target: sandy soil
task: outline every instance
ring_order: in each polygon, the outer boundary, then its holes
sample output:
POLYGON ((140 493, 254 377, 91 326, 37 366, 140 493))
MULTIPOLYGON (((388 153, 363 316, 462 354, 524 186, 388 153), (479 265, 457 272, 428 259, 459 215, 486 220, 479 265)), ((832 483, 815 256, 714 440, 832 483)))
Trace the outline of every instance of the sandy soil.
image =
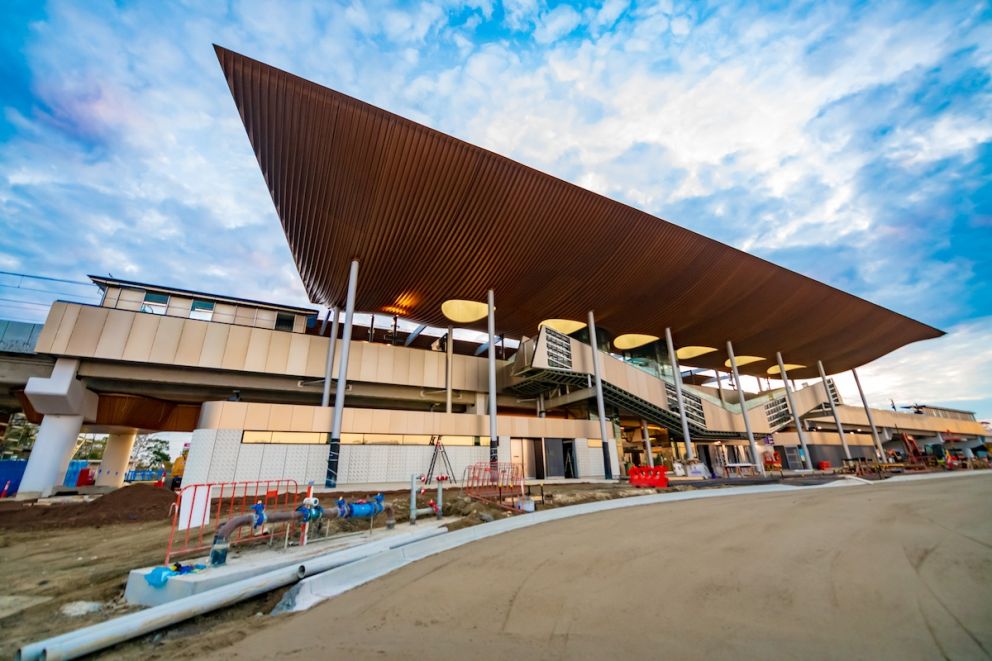
POLYGON ((502 535, 421 561, 301 614, 272 618, 276 622, 211 656, 236 659, 301 658, 395 659, 430 658, 786 658, 988 658, 992 647, 992 475, 978 474, 954 478, 672 503, 585 516, 502 535))
MULTIPOLYGON (((31 505, 12 501, 0 501, 0 659, 12 657, 18 645, 59 634, 136 610, 123 601, 123 591, 130 568, 162 563, 170 526, 167 517, 173 494, 144 484, 125 488, 84 504, 31 505), (62 609, 82 600, 100 608, 81 615, 66 615, 62 609)), ((199 658, 224 649, 259 629, 282 621, 276 618, 256 617, 271 611, 284 591, 279 590, 118 645, 96 656, 105 658, 142 660, 199 658)), ((570 484, 546 487, 550 507, 653 492, 618 485, 570 484)), ((446 495, 446 512, 463 517, 450 526, 455 529, 510 515, 504 509, 463 498, 458 491, 446 495)), ((408 500, 406 492, 388 493, 400 522, 407 518, 408 500)), ((347 532, 367 528, 366 521, 331 521, 332 531, 347 532)), ((377 518, 376 527, 386 524, 382 517, 377 518)), ((431 493, 421 498, 424 506, 431 493)))

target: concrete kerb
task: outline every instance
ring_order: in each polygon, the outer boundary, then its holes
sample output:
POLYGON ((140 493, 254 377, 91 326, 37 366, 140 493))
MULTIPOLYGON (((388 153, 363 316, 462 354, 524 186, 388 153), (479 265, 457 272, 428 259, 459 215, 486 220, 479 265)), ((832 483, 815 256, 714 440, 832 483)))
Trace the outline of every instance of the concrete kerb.
POLYGON ((383 552, 359 561, 302 580, 289 589, 272 614, 306 610, 326 599, 332 598, 416 561, 472 542, 508 532, 566 518, 630 507, 699 499, 755 494, 788 492, 813 489, 847 487, 926 479, 934 479, 982 474, 992 475, 992 471, 968 471, 970 472, 899 476, 878 483, 851 476, 819 485, 795 486, 778 484, 732 487, 708 490, 656 494, 588 503, 546 510, 466 528, 383 552))
MULTIPOLYGON (((336 596, 418 560, 465 544, 508 532, 566 518, 630 507, 698 499, 750 494, 787 492, 821 487, 801 487, 777 484, 733 487, 709 490, 656 494, 588 503, 546 510, 465 528, 426 540, 412 543, 401 548, 387 551, 301 581, 289 589, 272 613, 295 612, 305 610, 326 599, 336 596)), ((839 480, 836 486, 854 486, 859 483, 839 480)))

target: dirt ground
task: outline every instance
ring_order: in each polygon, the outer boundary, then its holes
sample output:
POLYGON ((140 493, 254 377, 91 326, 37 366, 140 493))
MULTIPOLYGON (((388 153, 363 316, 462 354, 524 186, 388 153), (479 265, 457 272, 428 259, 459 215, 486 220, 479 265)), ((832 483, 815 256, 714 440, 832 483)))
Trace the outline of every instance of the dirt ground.
POLYGON ((437 658, 532 659, 673 658, 848 658, 879 659, 988 658, 992 649, 992 477, 983 473, 950 478, 670 503, 578 517, 501 535, 417 562, 301 614, 266 619, 275 623, 210 656, 224 659, 313 658, 384 659, 437 658))
MULTIPOLYGON (((0 658, 11 658, 19 646, 137 610, 124 602, 123 594, 128 572, 133 568, 162 563, 169 534, 169 507, 175 500, 171 491, 136 484, 86 503, 31 506, 8 500, 0 504, 0 658), (97 611, 69 616, 61 611, 77 602, 90 602, 97 611)), ((195 658, 226 648, 256 628, 272 624, 278 619, 254 616, 269 613, 284 591, 276 591, 118 646, 102 654, 107 658, 124 659, 195 658)), ((649 493, 655 491, 605 484, 571 484, 545 487, 549 507, 649 493)), ((458 488, 445 493, 445 513, 462 517, 450 528, 466 527, 512 514, 498 507, 464 498, 458 488)), ((387 500, 394 504, 398 521, 408 520, 408 492, 387 493, 387 500)), ((331 521, 331 533, 367 529, 366 521, 331 521)), ((421 508, 434 496, 433 490, 419 497, 421 508)), ((325 504, 333 503, 333 495, 321 496, 325 504)), ((383 517, 378 517, 376 527, 386 524, 383 517)))

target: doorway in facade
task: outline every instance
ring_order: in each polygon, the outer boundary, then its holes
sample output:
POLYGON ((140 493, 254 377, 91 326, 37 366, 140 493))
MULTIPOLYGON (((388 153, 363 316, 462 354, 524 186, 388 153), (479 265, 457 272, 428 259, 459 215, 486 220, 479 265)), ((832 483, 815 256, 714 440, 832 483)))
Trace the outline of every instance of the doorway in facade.
POLYGON ((544 452, 541 439, 519 438, 511 438, 511 462, 522 465, 523 469, 523 474, 526 479, 545 479, 545 469, 544 452))

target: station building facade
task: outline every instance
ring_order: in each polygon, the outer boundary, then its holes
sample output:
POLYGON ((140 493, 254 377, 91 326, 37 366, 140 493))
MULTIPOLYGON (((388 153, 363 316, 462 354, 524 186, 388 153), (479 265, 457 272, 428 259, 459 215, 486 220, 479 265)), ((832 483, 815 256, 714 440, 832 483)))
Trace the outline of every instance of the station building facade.
POLYGON ((195 482, 289 478, 326 487, 403 482, 424 471, 438 440, 446 447, 456 473, 479 461, 519 462, 531 478, 619 478, 626 463, 665 461, 718 473, 745 466, 759 472, 774 453, 787 469, 861 458, 885 458, 890 428, 966 445, 982 443, 986 431, 971 418, 881 412, 843 402, 827 375, 854 369, 909 343, 941 336, 940 330, 361 101, 219 47, 217 57, 256 157, 313 309, 106 278, 92 278, 105 291, 101 306, 57 301, 37 339, 35 352, 54 361, 51 376, 31 378, 19 396, 26 412, 42 426, 21 490, 29 494, 51 490, 81 428, 112 434, 100 479, 117 481, 137 431, 193 431, 185 480, 195 482), (410 321, 414 329, 362 327, 354 322, 358 312, 410 321), (759 393, 744 393, 742 374, 766 381, 759 393), (463 329, 483 334, 482 344, 458 338, 463 329))

